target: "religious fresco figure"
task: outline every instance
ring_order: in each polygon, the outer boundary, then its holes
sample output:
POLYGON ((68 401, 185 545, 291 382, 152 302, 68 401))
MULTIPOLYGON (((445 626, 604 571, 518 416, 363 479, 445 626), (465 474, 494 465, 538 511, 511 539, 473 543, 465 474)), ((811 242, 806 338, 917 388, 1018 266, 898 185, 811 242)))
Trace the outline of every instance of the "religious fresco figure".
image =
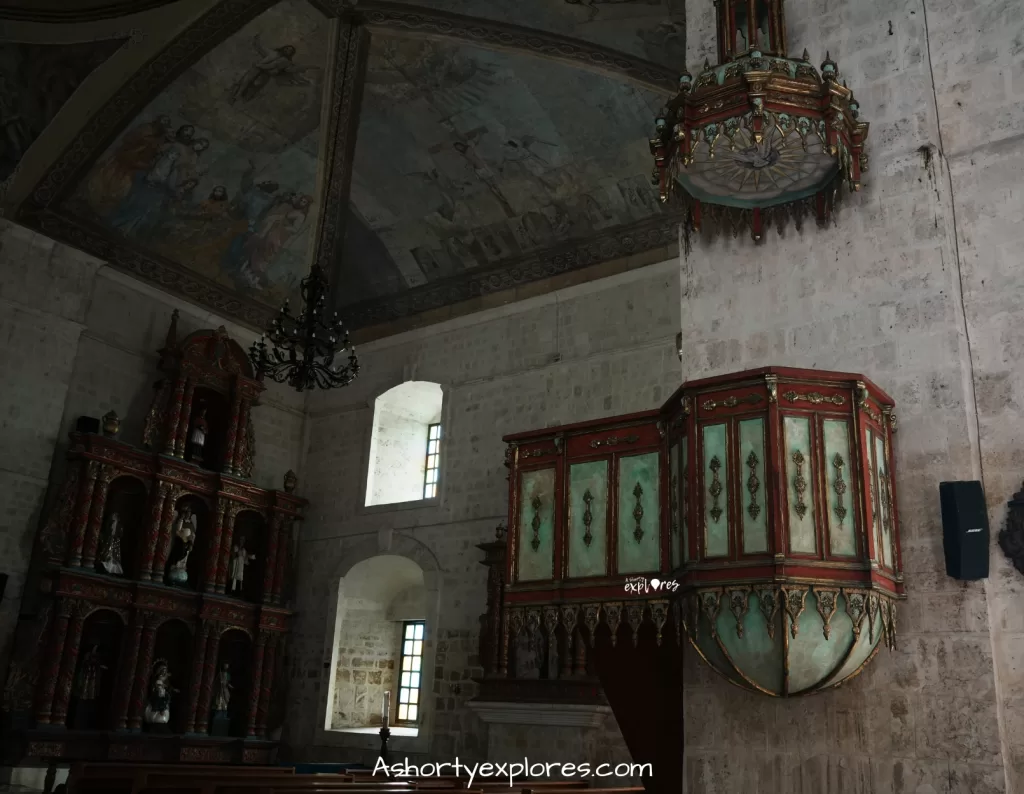
POLYGON ((267 275, 269 266, 277 255, 285 246, 305 225, 312 199, 309 195, 290 194, 283 200, 269 208, 260 220, 259 225, 245 245, 245 260, 243 264, 243 274, 254 282, 254 286, 269 286, 267 275))
POLYGON ((171 119, 164 114, 151 121, 138 125, 123 136, 115 147, 90 174, 85 185, 85 197, 89 205, 96 214, 103 217, 114 211, 130 192, 137 174, 149 170, 164 147, 174 140, 171 119))
POLYGON ((251 41, 260 59, 253 64, 232 87, 229 102, 234 105, 238 100, 247 102, 259 96, 265 86, 273 80, 282 85, 291 86, 311 85, 310 81, 303 76, 304 72, 312 70, 317 67, 301 67, 294 64, 293 59, 297 49, 291 44, 267 50, 261 42, 260 34, 256 34, 251 41))

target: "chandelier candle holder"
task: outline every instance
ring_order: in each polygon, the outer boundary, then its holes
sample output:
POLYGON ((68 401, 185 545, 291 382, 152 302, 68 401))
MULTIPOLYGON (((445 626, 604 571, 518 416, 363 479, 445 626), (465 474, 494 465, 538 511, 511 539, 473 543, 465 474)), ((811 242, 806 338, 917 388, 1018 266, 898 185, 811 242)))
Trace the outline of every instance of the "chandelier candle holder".
POLYGON ((678 195, 688 208, 688 227, 698 231, 705 220, 717 220, 736 231, 746 225, 756 243, 762 241, 764 229, 773 223, 781 229, 790 215, 797 225, 811 212, 823 226, 832 216, 844 181, 851 191, 858 191, 868 162, 864 147, 870 125, 860 120, 860 109, 853 93, 842 80, 836 63, 827 55, 820 72, 812 65, 806 49, 799 60, 788 57, 783 0, 716 0, 719 65, 707 63, 696 77, 684 71, 677 94, 657 117, 650 149, 655 161, 653 178, 663 203, 678 195))
POLYGON ((346 331, 336 311, 330 321, 324 320, 324 310, 328 288, 327 280, 320 265, 314 265, 300 286, 304 309, 296 318, 292 316, 287 299, 268 330, 250 349, 249 357, 259 377, 269 376, 275 382, 288 384, 300 392, 319 388, 324 390, 346 386, 359 374, 359 363, 346 331))

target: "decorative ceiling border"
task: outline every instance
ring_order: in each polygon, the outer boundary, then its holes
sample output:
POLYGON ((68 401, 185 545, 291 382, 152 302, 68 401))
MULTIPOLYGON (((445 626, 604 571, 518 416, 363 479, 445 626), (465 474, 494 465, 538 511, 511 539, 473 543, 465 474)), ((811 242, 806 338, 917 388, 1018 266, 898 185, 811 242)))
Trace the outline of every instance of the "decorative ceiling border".
POLYGON ((98 6, 79 8, 28 8, 21 6, 10 6, 0 2, 0 19, 14 21, 50 23, 84 23, 137 14, 170 4, 177 0, 122 0, 98 6))
MULTIPOLYGON (((16 212, 17 222, 99 258, 114 267, 153 283, 168 291, 254 327, 266 327, 277 308, 248 299, 161 256, 145 251, 62 209, 61 202, 120 131, 135 118, 156 95, 212 49, 279 0, 225 0, 199 18, 130 78, 90 120, 49 168, 16 212)), ((325 196, 343 195, 346 206, 354 139, 353 124, 358 115, 362 71, 365 67, 367 34, 352 24, 342 24, 333 67, 335 74, 327 120, 334 140, 344 146, 347 156, 332 159, 326 173, 325 196)), ((341 245, 335 224, 322 223, 321 240, 327 242, 326 256, 341 245)))
POLYGON ((334 9, 337 14, 347 10, 358 15, 370 30, 418 36, 457 40, 477 45, 484 48, 508 50, 551 59, 621 77, 672 96, 677 91, 679 74, 670 68, 608 48, 570 37, 491 20, 469 17, 443 11, 381 0, 369 0, 348 8, 339 0, 311 0, 315 5, 334 9))
POLYGON ((489 269, 444 279, 411 289, 402 293, 339 307, 349 327, 359 329, 378 325, 516 287, 665 246, 674 245, 678 243, 678 226, 683 216, 683 211, 675 208, 658 217, 615 228, 583 241, 576 241, 503 263, 489 269))

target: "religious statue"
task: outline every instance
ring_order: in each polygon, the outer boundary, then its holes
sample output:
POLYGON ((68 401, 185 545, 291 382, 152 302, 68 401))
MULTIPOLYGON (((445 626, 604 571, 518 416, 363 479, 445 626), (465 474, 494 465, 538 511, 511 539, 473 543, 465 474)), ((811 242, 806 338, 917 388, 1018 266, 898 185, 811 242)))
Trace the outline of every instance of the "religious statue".
POLYGON ((225 662, 222 666, 221 670, 218 675, 217 686, 214 696, 214 712, 227 712, 230 700, 230 694, 234 687, 230 682, 231 678, 229 664, 225 662))
POLYGON ((245 568, 249 563, 255 559, 255 555, 247 552, 245 548, 245 538, 239 540, 238 544, 233 546, 233 557, 231 565, 231 583, 230 592, 241 592, 243 588, 243 584, 245 568))
POLYGON ((206 408, 201 406, 198 416, 194 419, 191 435, 189 440, 190 446, 190 459, 195 462, 201 462, 203 450, 208 430, 206 415, 206 408))
POLYGON ((155 662, 150 682, 146 706, 144 712, 144 722, 150 725, 167 726, 170 720, 170 712, 171 698, 178 690, 170 686, 171 677, 167 661, 163 659, 159 659, 155 662))
POLYGON ((107 574, 122 575, 123 571, 121 563, 121 551, 122 529, 119 516, 116 512, 111 515, 110 522, 99 555, 98 564, 107 574))
POLYGON ((82 659, 79 670, 75 678, 73 694, 79 701, 95 701, 98 696, 102 671, 108 669, 101 661, 98 645, 94 644, 82 659))
POLYGON ((186 585, 188 581, 187 563, 197 535, 197 521, 196 516, 186 504, 180 508, 174 527, 174 535, 177 539, 176 548, 176 555, 170 563, 166 576, 168 583, 173 584, 186 585))

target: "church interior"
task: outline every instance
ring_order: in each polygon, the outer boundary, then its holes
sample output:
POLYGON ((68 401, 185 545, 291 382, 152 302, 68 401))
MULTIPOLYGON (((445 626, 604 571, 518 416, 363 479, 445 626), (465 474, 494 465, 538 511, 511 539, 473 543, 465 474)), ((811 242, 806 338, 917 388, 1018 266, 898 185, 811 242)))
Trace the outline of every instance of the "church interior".
POLYGON ((0 791, 116 794, 363 794, 429 788, 435 794, 576 794, 585 787, 626 794, 1024 794, 1024 6, 1011 0, 0 0, 0 684, 0 791))

